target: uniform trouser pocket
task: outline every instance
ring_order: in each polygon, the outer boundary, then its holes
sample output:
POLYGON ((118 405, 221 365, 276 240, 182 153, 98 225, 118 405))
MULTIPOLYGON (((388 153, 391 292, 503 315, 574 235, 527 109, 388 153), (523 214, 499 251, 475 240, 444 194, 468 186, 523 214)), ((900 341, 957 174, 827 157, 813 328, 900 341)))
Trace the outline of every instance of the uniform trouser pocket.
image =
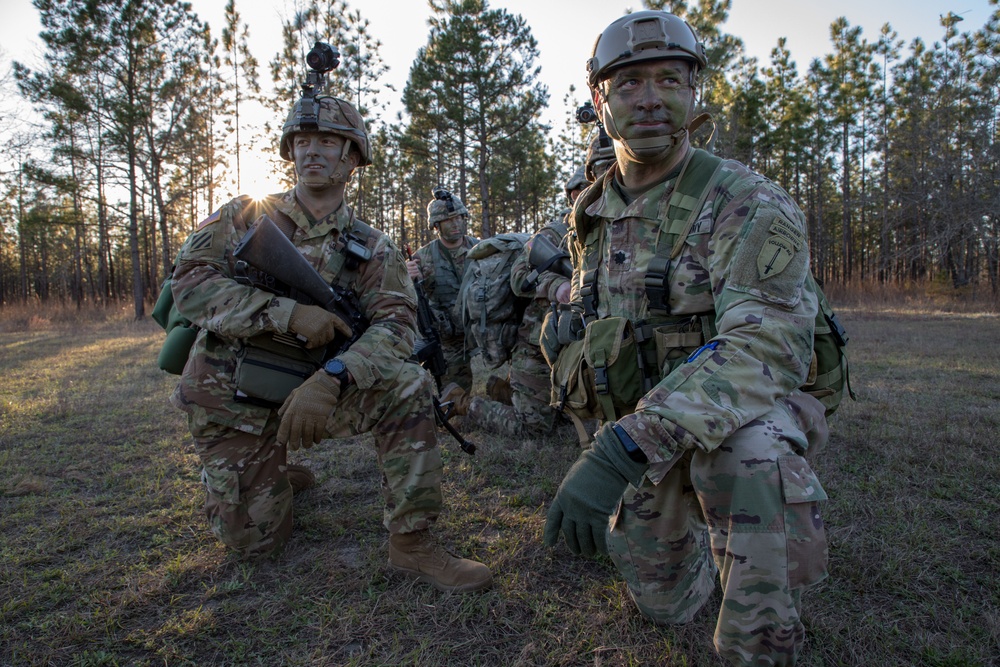
POLYGON ((719 653, 736 664, 794 664, 805 635, 799 608, 800 591, 826 575, 826 539, 818 508, 826 495, 806 460, 793 452, 803 438, 784 410, 777 410, 737 431, 712 452, 695 453, 692 464, 692 482, 709 522, 709 529, 723 592, 714 642, 719 653))
POLYGON ((802 456, 790 455, 777 458, 784 502, 784 523, 788 561, 788 586, 793 589, 802 588, 821 581, 827 574, 828 548, 824 524, 820 515, 819 502, 826 500, 827 496, 807 461, 802 456))

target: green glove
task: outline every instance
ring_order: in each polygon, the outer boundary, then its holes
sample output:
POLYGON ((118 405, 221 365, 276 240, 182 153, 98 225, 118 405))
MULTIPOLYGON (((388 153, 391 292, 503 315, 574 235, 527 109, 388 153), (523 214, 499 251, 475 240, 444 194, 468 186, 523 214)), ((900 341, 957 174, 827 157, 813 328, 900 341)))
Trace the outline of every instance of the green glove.
POLYGON ((323 346, 333 340, 338 332, 349 338, 352 334, 352 328, 339 317, 319 306, 295 304, 291 312, 288 327, 288 331, 305 339, 305 346, 310 349, 323 346))
POLYGON ((607 554, 606 534, 609 518, 630 482, 635 486, 639 485, 648 465, 630 458, 614 428, 614 423, 606 423, 597 434, 594 446, 583 452, 565 476, 548 511, 543 537, 544 545, 555 546, 561 531, 572 553, 590 557, 598 553, 607 554))
POLYGON ((276 440, 281 444, 286 444, 292 452, 302 447, 308 448, 325 437, 327 420, 337 405, 341 390, 339 381, 321 369, 315 373, 291 393, 277 412, 281 419, 276 440))

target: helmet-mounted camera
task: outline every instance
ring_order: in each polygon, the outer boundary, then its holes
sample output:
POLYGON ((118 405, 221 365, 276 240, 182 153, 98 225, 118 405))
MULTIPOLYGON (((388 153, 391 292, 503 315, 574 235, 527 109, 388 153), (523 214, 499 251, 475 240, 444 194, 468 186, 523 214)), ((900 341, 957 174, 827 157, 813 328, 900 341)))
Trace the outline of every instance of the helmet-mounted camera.
POLYGON ((598 119, 597 114, 592 102, 588 101, 576 109, 576 120, 582 124, 589 124, 597 122, 598 119))
POLYGON ((319 73, 326 73, 338 67, 340 63, 338 50, 327 43, 317 41, 306 57, 306 62, 310 69, 319 73))
POLYGON ((300 127, 304 130, 318 130, 318 109, 314 99, 325 91, 328 83, 327 73, 340 65, 339 50, 326 43, 317 41, 306 57, 306 62, 310 69, 306 77, 306 81, 301 85, 302 95, 300 103, 301 113, 300 127))

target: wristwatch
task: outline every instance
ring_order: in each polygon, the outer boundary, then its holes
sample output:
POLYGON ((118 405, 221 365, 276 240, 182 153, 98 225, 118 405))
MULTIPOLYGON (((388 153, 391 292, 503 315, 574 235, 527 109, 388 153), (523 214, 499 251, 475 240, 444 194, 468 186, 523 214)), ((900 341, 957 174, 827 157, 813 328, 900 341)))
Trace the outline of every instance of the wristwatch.
POLYGON ((629 434, 619 425, 615 423, 612 428, 614 432, 618 437, 621 442, 624 449, 629 458, 638 463, 648 463, 648 459, 645 454, 629 434))
POLYGON ((326 373, 338 379, 342 390, 346 388, 350 381, 350 377, 346 365, 338 358, 332 358, 325 363, 323 368, 326 373))

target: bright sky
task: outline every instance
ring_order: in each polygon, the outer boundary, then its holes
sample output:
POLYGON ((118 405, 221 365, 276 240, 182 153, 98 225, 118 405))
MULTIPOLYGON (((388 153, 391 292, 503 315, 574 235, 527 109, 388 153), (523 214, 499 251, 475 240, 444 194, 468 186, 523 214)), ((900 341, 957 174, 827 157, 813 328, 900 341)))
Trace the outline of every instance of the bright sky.
MULTIPOLYGON (((876 41, 883 24, 888 22, 907 45, 918 36, 930 44, 943 38, 940 16, 953 12, 966 19, 957 27, 963 32, 981 28, 991 11, 987 0, 926 0, 735 0, 724 30, 743 39, 749 56, 757 57, 760 65, 767 65, 778 38, 784 37, 801 74, 805 73, 811 60, 832 51, 828 27, 837 17, 845 17, 851 26, 861 26, 868 41, 876 41)), ((543 119, 558 129, 566 116, 561 102, 572 84, 577 87, 577 100, 585 100, 585 64, 597 36, 605 26, 628 9, 641 9, 641 0, 622 2, 615 0, 492 0, 489 6, 522 15, 538 42, 542 81, 549 87, 550 107, 543 119)), ((425 0, 348 0, 351 10, 357 9, 370 21, 372 34, 382 42, 382 58, 390 68, 387 77, 401 96, 415 52, 426 43, 429 8, 425 0)), ((2 0, 2 19, 0 23, 0 76, 7 72, 11 58, 34 65, 41 51, 39 15, 29 0, 2 0)), ((253 0, 237 0, 237 9, 250 29, 250 37, 260 63, 262 81, 268 79, 267 63, 280 48, 280 18, 292 13, 280 4, 253 0)), ((190 0, 197 14, 209 23, 215 36, 220 37, 226 0, 190 0)), ((402 107, 394 99, 388 118, 402 107)))

